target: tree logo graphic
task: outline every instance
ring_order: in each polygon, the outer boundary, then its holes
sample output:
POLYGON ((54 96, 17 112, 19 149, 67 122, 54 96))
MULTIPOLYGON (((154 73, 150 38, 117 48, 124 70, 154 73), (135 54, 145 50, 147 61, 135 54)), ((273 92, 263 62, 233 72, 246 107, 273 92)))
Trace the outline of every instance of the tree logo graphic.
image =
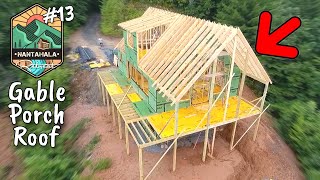
POLYGON ((63 23, 59 17, 55 17, 52 22, 45 23, 43 19, 43 15, 47 13, 47 9, 37 3, 21 12, 11 18, 11 63, 15 66, 27 73, 36 78, 40 77, 61 65, 63 62, 63 23))

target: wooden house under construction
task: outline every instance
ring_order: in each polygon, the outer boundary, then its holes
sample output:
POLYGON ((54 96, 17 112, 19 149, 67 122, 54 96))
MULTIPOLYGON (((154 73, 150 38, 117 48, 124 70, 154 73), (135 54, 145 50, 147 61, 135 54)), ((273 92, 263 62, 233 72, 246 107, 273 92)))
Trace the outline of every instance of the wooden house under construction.
POLYGON ((254 140, 257 134, 261 115, 265 111, 264 104, 268 86, 271 82, 270 78, 239 28, 229 26, 155 8, 149 8, 141 17, 118 24, 123 30, 123 38, 116 47, 115 59, 118 66, 117 70, 102 71, 98 72, 104 103, 108 104, 108 113, 113 115, 114 125, 118 124, 120 138, 122 139, 122 127, 124 127, 127 153, 129 154, 129 134, 131 134, 139 149, 139 157, 140 179, 147 179, 169 150, 173 150, 173 171, 176 167, 177 143, 181 137, 201 132, 205 134, 202 158, 204 162, 207 155, 212 155, 217 127, 229 124, 234 125, 231 135, 230 150, 234 148, 251 128, 255 125, 254 132, 254 140), (144 175, 143 164, 143 148, 167 142, 169 146, 163 155, 147 175, 144 175), (265 85, 263 96, 251 102, 242 97, 245 81, 247 76, 265 85), (239 139, 235 141, 237 122, 252 116, 256 117, 252 124, 239 139))

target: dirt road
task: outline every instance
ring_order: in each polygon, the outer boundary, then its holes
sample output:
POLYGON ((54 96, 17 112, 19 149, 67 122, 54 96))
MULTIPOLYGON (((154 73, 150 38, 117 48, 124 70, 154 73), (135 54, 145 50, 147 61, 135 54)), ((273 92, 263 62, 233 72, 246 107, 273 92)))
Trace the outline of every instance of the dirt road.
POLYGON ((97 57, 97 59, 101 59, 106 62, 107 58, 105 54, 104 55, 104 50, 101 49, 98 43, 98 39, 101 38, 103 42, 104 46, 104 48, 108 48, 113 49, 115 46, 120 40, 120 38, 117 38, 105 36, 100 33, 99 29, 100 23, 99 25, 100 19, 100 18, 99 14, 94 14, 88 18, 87 23, 81 28, 70 36, 68 45, 73 49, 79 46, 87 46, 94 51, 97 57))

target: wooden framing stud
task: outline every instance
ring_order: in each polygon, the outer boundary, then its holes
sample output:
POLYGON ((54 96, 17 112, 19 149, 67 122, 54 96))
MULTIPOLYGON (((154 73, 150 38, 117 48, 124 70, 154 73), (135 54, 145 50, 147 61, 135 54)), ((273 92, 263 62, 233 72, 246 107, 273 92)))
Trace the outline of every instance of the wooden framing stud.
POLYGON ((234 141, 237 124, 237 121, 235 121, 234 123, 233 121, 233 126, 231 138, 230 143, 230 148, 228 149, 232 150, 233 148, 234 141))
POLYGON ((115 115, 116 111, 115 109, 115 105, 112 101, 111 103, 112 111, 113 125, 114 126, 116 126, 116 119, 115 115))
POLYGON ((120 139, 122 139, 122 129, 121 120, 121 116, 119 112, 117 112, 118 118, 117 117, 118 121, 119 135, 120 139))
POLYGON ((99 93, 102 93, 101 81, 102 81, 100 78, 99 73, 97 76, 97 80, 99 91, 99 93))
MULTIPOLYGON (((210 110, 207 116, 207 119, 205 135, 204 144, 203 148, 202 161, 205 162, 207 153, 207 148, 209 136, 209 132, 210 118, 210 110)), ((215 83, 215 76, 213 76, 210 81, 209 98, 209 107, 211 107, 213 102, 214 85, 215 83)), ((210 68, 210 71, 209 69, 210 74, 215 74, 216 72, 217 63, 218 59, 216 59, 213 64, 210 68)), ((214 139, 213 140, 214 142, 214 139)))
POLYGON ((270 105, 268 105, 259 115, 247 129, 238 140, 232 147, 231 150, 237 145, 248 132, 257 121, 260 120, 261 117, 264 112, 268 109, 270 105))
POLYGON ((107 107, 108 115, 111 115, 111 111, 110 108, 111 110, 110 103, 110 98, 112 97, 110 97, 108 92, 106 91, 107 107))
POLYGON ((126 140, 125 138, 126 142, 126 147, 127 155, 131 154, 130 153, 129 144, 128 128, 126 124, 125 126, 125 136, 126 140))
POLYGON ((214 127, 214 132, 213 133, 212 140, 211 149, 210 156, 213 157, 213 150, 215 143, 215 139, 216 135, 217 127, 214 127))
POLYGON ((140 148, 139 149, 139 168, 140 176, 140 180, 141 180, 145 179, 143 177, 143 159, 142 154, 143 156, 142 151, 144 149, 140 148))
MULTIPOLYGON (((179 102, 175 104, 175 137, 177 137, 178 133, 177 134, 178 128, 178 114, 179 106, 179 102)), ((176 140, 174 144, 173 155, 173 171, 177 170, 176 169, 176 164, 177 148, 177 142, 176 140)))
MULTIPOLYGON (((265 86, 262 99, 260 107, 260 110, 262 110, 264 106, 265 101, 268 89, 269 84, 265 84, 265 86)), ((259 126, 261 118, 261 116, 260 116, 257 122, 254 133, 253 137, 253 141, 257 140, 256 139, 259 126)))
POLYGON ((101 90, 103 101, 103 105, 106 105, 106 95, 105 97, 106 90, 104 86, 102 80, 101 82, 102 92, 101 90))

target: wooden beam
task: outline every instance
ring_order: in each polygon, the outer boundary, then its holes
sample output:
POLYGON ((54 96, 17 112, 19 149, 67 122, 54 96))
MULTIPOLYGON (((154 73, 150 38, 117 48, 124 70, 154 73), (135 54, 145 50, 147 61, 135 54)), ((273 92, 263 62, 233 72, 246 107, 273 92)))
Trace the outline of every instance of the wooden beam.
POLYGON ((126 148, 127 154, 128 156, 130 154, 129 145, 128 129, 127 125, 125 123, 125 134, 126 142, 125 140, 126 144, 126 148))
POLYGON ((178 27, 181 23, 186 21, 186 18, 178 18, 180 19, 176 22, 177 24, 172 25, 168 31, 164 34, 162 38, 159 39, 153 49, 154 50, 150 52, 150 56, 148 56, 148 64, 145 64, 141 67, 152 77, 153 77, 153 73, 156 73, 152 70, 157 67, 156 71, 158 71, 159 67, 162 67, 164 63, 168 60, 165 56, 172 55, 168 52, 173 49, 173 47, 177 45, 179 43, 175 43, 171 42, 174 41, 178 39, 183 32, 184 31, 178 31, 178 27), (156 64, 153 62, 157 62, 156 64))
POLYGON ((98 73, 97 76, 97 80, 99 91, 99 93, 102 93, 101 81, 102 81, 98 73))
POLYGON ((108 91, 106 89, 106 93, 107 105, 107 109, 108 115, 111 115, 111 112, 110 107, 111 109, 110 104, 110 99, 108 91))
POLYGON ((167 149, 162 155, 160 158, 150 171, 147 175, 145 179, 146 180, 147 180, 147 179, 158 165, 164 157, 172 147, 177 141, 178 138, 180 138, 180 136, 184 133, 186 129, 183 129, 179 135, 178 135, 167 149))
POLYGON ((264 75, 263 74, 264 78, 262 78, 268 81, 268 83, 272 83, 271 79, 270 78, 262 66, 255 54, 248 42, 245 38, 245 37, 239 28, 238 27, 237 34, 238 32, 238 36, 241 40, 244 45, 248 50, 249 54, 250 54, 251 58, 255 60, 255 62, 258 62, 257 65, 261 71, 262 71, 264 75))
POLYGON ((134 122, 132 122, 130 123, 133 128, 138 136, 140 140, 142 143, 142 144, 146 143, 142 137, 140 133, 137 129, 135 125, 134 126, 134 122))
POLYGON ((210 57, 206 62, 205 64, 201 65, 201 67, 197 73, 196 75, 192 75, 193 78, 190 80, 185 80, 182 84, 181 82, 180 87, 184 86, 183 90, 179 93, 175 99, 171 104, 173 104, 177 101, 179 101, 190 88, 195 82, 202 74, 213 61, 217 58, 219 54, 224 48, 229 41, 235 36, 235 32, 231 32, 231 33, 224 43, 219 46, 219 48, 214 51, 215 52, 208 57, 210 57), (185 82, 188 81, 189 81, 189 83, 185 82), (188 84, 185 84, 186 83, 188 84))
MULTIPOLYGON (((265 84, 264 92, 263 93, 263 97, 261 102, 260 109, 261 110, 263 109, 267 93, 269 84, 265 84)), ((260 116, 256 125, 253 137, 253 141, 257 140, 256 139, 259 126, 261 118, 261 116, 260 116)))
POLYGON ((251 128, 261 117, 263 113, 267 110, 270 105, 268 105, 259 115, 248 128, 238 140, 231 149, 233 149, 241 140, 247 133, 251 128))
POLYGON ((134 134, 129 126, 129 124, 127 123, 124 124, 128 127, 127 128, 131 134, 131 135, 133 138, 137 146, 140 147, 140 144, 136 138, 134 134))
POLYGON ((166 68, 162 74, 162 76, 159 81, 155 82, 161 86, 160 93, 167 89, 171 90, 175 88, 183 79, 187 74, 188 71, 192 69, 191 66, 197 63, 206 52, 207 54, 207 50, 212 43, 207 44, 208 41, 213 42, 215 41, 214 38, 210 39, 212 37, 218 36, 219 32, 215 35, 216 31, 212 30, 212 26, 206 26, 204 25, 196 34, 188 44, 183 49, 175 59, 176 63, 172 63, 166 68), (200 48, 201 52, 199 54, 200 48))
POLYGON ((212 137, 211 151, 210 156, 213 157, 213 150, 215 142, 216 133, 217 129, 217 127, 212 128, 214 129, 214 131, 212 137))
MULTIPOLYGON (((246 75, 247 61, 248 61, 246 58, 245 68, 244 66, 244 71, 242 71, 242 75, 240 84, 240 88, 238 96, 236 111, 236 115, 235 118, 238 118, 240 109, 241 98, 243 93, 243 90, 245 82, 246 75)), ((233 124, 233 128, 230 142, 230 149, 231 151, 233 146, 235 134, 236 132, 237 122, 236 120, 233 124)))
MULTIPOLYGON (((177 137, 178 133, 178 115, 179 107, 179 103, 178 101, 175 105, 175 135, 176 139, 178 136, 177 137)), ((173 171, 177 170, 176 169, 176 163, 177 147, 177 140, 176 140, 174 144, 173 157, 173 171)))
POLYGON ((143 156, 142 151, 144 149, 140 148, 139 149, 139 168, 140 176, 140 180, 143 180, 144 179, 143 174, 143 159, 142 154, 143 156))
MULTIPOLYGON (((223 121, 227 120, 226 119, 229 103, 228 101, 229 101, 230 92, 231 88, 231 82, 228 86, 227 92, 226 96, 227 95, 225 102, 224 112, 223 121)), ((229 78, 232 83, 232 81, 233 75, 232 77, 235 61, 235 57, 236 59, 235 52, 237 44, 237 42, 235 39, 234 44, 234 50, 232 56, 232 60, 229 74, 229 78)))
POLYGON ((140 121, 137 122, 137 123, 139 127, 143 133, 145 137, 146 137, 149 142, 151 142, 152 141, 149 136, 147 132, 145 130, 140 123, 140 121))
POLYGON ((225 26, 216 25, 208 28, 210 32, 209 34, 203 33, 206 34, 205 39, 198 38, 196 42, 200 41, 199 46, 193 46, 189 49, 185 55, 188 55, 183 57, 178 61, 183 64, 176 65, 175 68, 179 68, 172 71, 176 71, 175 75, 171 76, 169 81, 165 82, 162 89, 168 89, 169 92, 175 95, 179 93, 186 85, 199 71, 204 64, 208 64, 200 74, 199 77, 203 74, 206 69, 210 66, 214 59, 210 63, 206 60, 210 59, 220 45, 221 45, 217 40, 218 36, 226 37, 229 32, 225 26), (187 54, 191 52, 191 55, 187 54))
POLYGON ((191 32, 189 31, 196 31, 199 24, 195 23, 193 19, 192 20, 186 21, 185 26, 181 28, 183 29, 177 30, 171 30, 176 34, 173 34, 171 39, 169 41, 168 39, 168 43, 165 47, 163 52, 159 54, 155 57, 154 62, 160 62, 158 63, 150 63, 145 69, 149 72, 150 76, 155 78, 156 80, 161 74, 165 73, 164 70, 169 69, 168 65, 174 64, 175 62, 175 58, 184 47, 186 42, 190 41, 190 36, 189 38, 191 32))
POLYGON ((122 124, 121 119, 120 112, 117 112, 118 117, 117 120, 118 118, 118 122, 119 136, 121 140, 122 138, 122 124))
MULTIPOLYGON (((206 128, 205 135, 204 144, 203 148, 202 161, 205 162, 207 153, 207 147, 209 135, 209 128, 211 116, 210 115, 211 112, 209 112, 207 118, 206 128)), ((209 107, 211 107, 213 102, 214 95, 215 77, 216 76, 212 76, 211 79, 210 83, 209 98, 209 107)), ((218 59, 216 59, 213 64, 211 68, 209 73, 212 74, 216 74, 216 71, 218 59)), ((214 138, 213 140, 212 144, 214 142, 214 138)))
POLYGON ((117 105, 113 104, 115 103, 111 101, 112 113, 113 122, 113 126, 116 126, 116 119, 115 115, 116 111, 115 106, 117 105))

